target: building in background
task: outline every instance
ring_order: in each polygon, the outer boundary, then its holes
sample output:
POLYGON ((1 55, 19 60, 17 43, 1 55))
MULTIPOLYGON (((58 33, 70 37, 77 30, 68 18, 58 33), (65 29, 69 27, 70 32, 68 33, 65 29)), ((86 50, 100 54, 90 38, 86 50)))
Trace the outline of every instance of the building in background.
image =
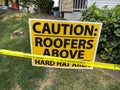
POLYGON ((117 5, 118 4, 120 4, 120 0, 59 0, 59 10, 61 14, 61 16, 68 20, 75 20, 75 21, 79 20, 79 19, 81 15, 80 11, 85 9, 89 7, 95 2, 96 2, 96 6, 99 8, 101 8, 107 5, 110 9, 111 8, 117 5))

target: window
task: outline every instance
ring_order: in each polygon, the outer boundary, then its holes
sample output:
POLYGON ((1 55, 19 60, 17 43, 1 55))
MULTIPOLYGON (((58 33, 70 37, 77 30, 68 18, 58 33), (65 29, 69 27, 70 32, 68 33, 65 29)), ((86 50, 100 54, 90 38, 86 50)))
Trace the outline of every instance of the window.
POLYGON ((87 8, 87 1, 89 0, 74 0, 73 3, 73 10, 82 10, 86 8, 87 8))

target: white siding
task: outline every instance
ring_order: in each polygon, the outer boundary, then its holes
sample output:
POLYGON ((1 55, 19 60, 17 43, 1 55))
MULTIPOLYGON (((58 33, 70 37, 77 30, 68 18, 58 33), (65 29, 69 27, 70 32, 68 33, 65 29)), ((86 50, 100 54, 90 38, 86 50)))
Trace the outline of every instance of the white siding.
POLYGON ((111 8, 118 4, 120 4, 120 0, 89 0, 88 6, 90 6, 95 2, 96 2, 97 7, 101 8, 107 5, 110 9, 111 8))

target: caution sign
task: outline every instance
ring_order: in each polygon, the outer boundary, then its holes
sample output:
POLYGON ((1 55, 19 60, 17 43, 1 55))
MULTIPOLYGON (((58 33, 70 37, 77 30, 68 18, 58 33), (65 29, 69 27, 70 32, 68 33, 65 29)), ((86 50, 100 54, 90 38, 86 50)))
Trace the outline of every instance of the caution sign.
MULTIPOLYGON (((29 19, 30 35, 31 41, 31 50, 32 54, 43 55, 47 56, 51 56, 63 58, 73 59, 78 60, 82 60, 94 62, 97 48, 98 43, 100 35, 102 23, 84 22, 61 21, 53 20, 37 19, 29 19)), ((35 66, 47 66, 52 67, 71 68, 90 68, 92 67, 76 64, 70 65, 70 64, 66 62, 62 62, 62 60, 58 61, 49 60, 44 58, 41 59, 33 58, 32 63, 35 66)))

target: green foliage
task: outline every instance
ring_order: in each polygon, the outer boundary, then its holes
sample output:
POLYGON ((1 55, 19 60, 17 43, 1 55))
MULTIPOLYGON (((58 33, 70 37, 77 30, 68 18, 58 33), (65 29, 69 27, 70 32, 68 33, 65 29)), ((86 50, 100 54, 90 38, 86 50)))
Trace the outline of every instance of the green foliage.
POLYGON ((59 7, 54 7, 53 10, 55 11, 59 11, 59 7))
POLYGON ((100 52, 101 57, 105 60, 109 62, 116 63, 120 64, 120 60, 119 62, 120 56, 120 5, 118 5, 115 7, 111 9, 106 6, 101 9, 97 8, 95 2, 91 7, 83 11, 82 12, 82 16, 80 20, 85 21, 100 22, 102 22, 103 23, 101 35, 99 45, 98 51, 100 52))
POLYGON ((34 2, 38 7, 39 8, 41 13, 47 13, 51 11, 54 4, 54 1, 52 0, 35 0, 35 2, 34 2))

